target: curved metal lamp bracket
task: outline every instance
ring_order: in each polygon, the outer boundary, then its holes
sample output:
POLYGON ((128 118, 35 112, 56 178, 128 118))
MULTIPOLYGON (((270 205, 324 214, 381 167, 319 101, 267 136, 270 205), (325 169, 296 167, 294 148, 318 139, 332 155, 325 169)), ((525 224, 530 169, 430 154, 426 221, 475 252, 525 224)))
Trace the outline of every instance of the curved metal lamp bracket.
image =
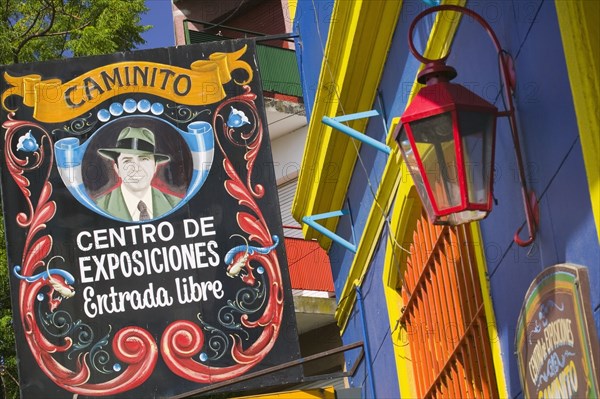
POLYGON ((416 16, 409 27, 408 36, 408 42, 411 53, 420 61, 426 65, 424 73, 428 70, 435 70, 445 66, 445 62, 449 55, 450 51, 444 57, 434 60, 425 57, 416 50, 413 41, 413 32, 417 22, 427 15, 442 11, 453 11, 470 16, 483 27, 491 39, 497 51, 504 95, 507 103, 505 111, 499 112, 497 116, 507 116, 509 120, 520 179, 522 196, 526 217, 526 222, 529 232, 529 237, 523 241, 519 236, 524 226, 520 227, 515 234, 514 241, 521 246, 528 246, 535 240, 539 217, 538 202, 534 192, 528 190, 526 180, 522 155, 512 94, 516 86, 516 77, 513 60, 509 53, 503 50, 494 31, 485 19, 473 11, 464 7, 453 5, 440 5, 426 9, 416 16))

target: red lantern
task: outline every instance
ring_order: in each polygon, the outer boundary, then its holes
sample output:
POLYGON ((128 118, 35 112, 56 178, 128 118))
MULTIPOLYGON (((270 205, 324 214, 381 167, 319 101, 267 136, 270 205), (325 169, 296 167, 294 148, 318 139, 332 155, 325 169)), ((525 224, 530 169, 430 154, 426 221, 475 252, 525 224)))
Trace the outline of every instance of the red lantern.
POLYGON ((492 208, 492 191, 496 119, 498 112, 496 107, 461 85, 449 83, 456 75, 456 71, 442 62, 430 63, 419 75, 418 82, 427 84, 418 93, 404 113, 394 137, 400 148, 423 204, 432 223, 456 225, 485 218, 492 208))
POLYGON ((408 42, 411 53, 427 67, 419 74, 418 81, 427 86, 420 90, 401 118, 401 123, 394 134, 428 215, 433 223, 456 225, 485 218, 491 210, 493 197, 492 191, 496 118, 500 116, 508 117, 516 158, 526 219, 525 225, 519 227, 514 236, 514 241, 521 246, 529 246, 535 239, 540 217, 536 196, 527 186, 512 95, 515 85, 515 77, 513 61, 509 54, 503 50, 493 29, 479 14, 462 6, 450 5, 440 5, 423 10, 417 15, 409 27, 408 42), (456 75, 455 69, 444 64, 449 54, 434 60, 426 58, 416 50, 412 38, 416 23, 425 16, 440 11, 450 11, 470 16, 483 27, 491 39, 497 51, 506 110, 499 112, 496 107, 460 85, 449 83, 456 75), (526 224, 530 237, 524 240, 520 238, 520 234, 526 224))

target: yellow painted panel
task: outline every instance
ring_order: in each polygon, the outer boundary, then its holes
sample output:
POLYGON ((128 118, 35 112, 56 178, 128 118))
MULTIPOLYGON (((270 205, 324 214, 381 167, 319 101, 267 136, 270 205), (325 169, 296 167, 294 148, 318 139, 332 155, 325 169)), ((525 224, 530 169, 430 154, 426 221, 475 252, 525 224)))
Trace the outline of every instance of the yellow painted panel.
POLYGON ((566 61, 578 125, 581 144, 587 176, 591 202, 598 238, 600 242, 600 115, 599 111, 600 107, 600 1, 578 1, 556 0, 555 4, 561 33, 566 61))
MULTIPOLYGON (((372 108, 383 69, 402 3, 398 1, 375 2, 374 1, 335 1, 315 103, 309 124, 307 139, 296 193, 292 207, 292 213, 295 219, 300 221, 303 216, 318 214, 342 208, 360 145, 345 135, 321 123, 322 116, 332 117, 365 111, 372 108), (372 25, 379 28, 375 31, 371 30, 372 25)), ((305 238, 318 238, 323 248, 328 248, 330 241, 305 225, 304 232, 305 238)), ((359 131, 365 130, 368 120, 364 119, 351 122, 350 126, 359 131)), ((334 218, 321 223, 334 232, 338 221, 334 218)))
MULTIPOLYGON (((401 276, 404 270, 400 267, 406 264, 407 253, 402 249, 388 240, 385 258, 385 265, 382 278, 389 318, 391 337, 393 345, 401 397, 416 398, 417 394, 414 383, 413 367, 411 357, 411 353, 406 332, 399 324, 401 316, 401 310, 404 304, 398 286, 401 280, 401 276)), ((398 190, 391 221, 390 234, 394 236, 396 240, 401 240, 401 245, 408 245, 405 239, 414 229, 414 223, 417 219, 420 211, 420 203, 411 179, 408 183, 403 181, 398 190)), ((408 174, 405 164, 402 164, 402 172, 408 174)))
POLYGON ((295 15, 297 7, 297 0, 287 0, 288 6, 288 15, 291 21, 290 22, 295 18, 295 15))
POLYGON ((323 388, 304 391, 300 390, 267 394, 248 396, 238 397, 233 399, 303 399, 335 399, 336 397, 335 392, 333 387, 326 387, 328 388, 323 388))
POLYGON ((471 223, 469 226, 473 243, 472 243, 477 266, 482 293, 482 297, 484 301, 484 310, 486 318, 494 365, 494 369, 499 392, 500 396, 504 398, 509 397, 507 385, 504 370, 504 364, 502 356, 502 350, 499 338, 489 283, 487 276, 487 269, 483 241, 480 228, 478 223, 471 223))
MULTIPOLYGON (((342 54, 344 38, 353 35, 352 28, 349 24, 351 17, 351 8, 357 4, 353 2, 336 2, 334 8, 329 28, 327 45, 324 50, 324 56, 321 68, 319 82, 317 89, 307 136, 297 188, 292 207, 292 215, 297 221, 301 222, 302 217, 312 215, 321 212, 315 211, 315 202, 317 201, 316 194, 322 186, 329 185, 335 186, 339 173, 339 162, 327 161, 331 138, 331 128, 321 123, 321 118, 331 112, 330 107, 339 102, 337 88, 335 81, 340 74, 343 62, 342 54)), ((303 230, 304 236, 308 239, 318 236, 305 224, 303 230)), ((323 224, 330 229, 331 220, 327 220, 323 224)), ((315 20, 320 18, 318 11, 315 11, 315 20)))

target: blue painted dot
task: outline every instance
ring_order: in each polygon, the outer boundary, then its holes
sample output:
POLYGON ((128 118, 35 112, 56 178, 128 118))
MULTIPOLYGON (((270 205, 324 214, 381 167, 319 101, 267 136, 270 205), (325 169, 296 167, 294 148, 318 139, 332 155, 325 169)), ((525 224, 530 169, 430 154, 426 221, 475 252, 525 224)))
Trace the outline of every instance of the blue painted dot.
POLYGON ((118 103, 112 103, 109 108, 110 113, 114 116, 120 116, 123 112, 123 108, 122 104, 118 103))
POLYGON ((138 111, 145 113, 149 112, 151 107, 151 102, 145 99, 143 99, 138 102, 137 107, 138 111))
POLYGON ((113 366, 113 370, 116 372, 122 371, 121 370, 121 365, 119 363, 115 363, 113 366))
POLYGON ((200 355, 200 359, 203 363, 204 362, 208 359, 208 355, 206 353, 202 352, 200 355))
POLYGON ((44 299, 44 294, 40 293, 37 296, 38 301, 43 301, 44 299))
POLYGON ((264 269, 263 267, 259 267, 258 266, 257 271, 259 274, 263 274, 264 273, 264 269))
POLYGON ((104 122, 108 121, 111 117, 111 115, 109 111, 105 109, 98 110, 97 117, 100 122, 104 122))
POLYGON ((128 113, 132 113, 136 111, 137 107, 137 102, 133 99, 129 98, 124 101, 123 106, 124 111, 128 113))
POLYGON ((152 114, 156 115, 160 115, 164 112, 164 108, 163 104, 159 103, 153 103, 151 107, 151 110, 152 114))

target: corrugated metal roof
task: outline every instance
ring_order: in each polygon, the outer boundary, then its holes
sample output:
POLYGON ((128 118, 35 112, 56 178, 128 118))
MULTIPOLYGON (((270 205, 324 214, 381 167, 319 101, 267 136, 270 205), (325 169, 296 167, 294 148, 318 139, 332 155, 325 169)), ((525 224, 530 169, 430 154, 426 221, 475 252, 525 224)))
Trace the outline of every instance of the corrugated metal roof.
POLYGON ((302 97, 302 92, 298 68, 295 51, 291 50, 262 45, 257 45, 256 50, 263 90, 290 95, 298 97, 302 97))
POLYGON ((327 254, 320 246, 318 242, 286 237, 285 240, 292 289, 334 292, 333 279, 329 259, 327 254))
POLYGON ((190 43, 199 43, 210 42, 215 41, 225 40, 229 39, 218 35, 217 35, 210 33, 203 32, 189 29, 191 30, 187 31, 189 32, 189 39, 190 43))

